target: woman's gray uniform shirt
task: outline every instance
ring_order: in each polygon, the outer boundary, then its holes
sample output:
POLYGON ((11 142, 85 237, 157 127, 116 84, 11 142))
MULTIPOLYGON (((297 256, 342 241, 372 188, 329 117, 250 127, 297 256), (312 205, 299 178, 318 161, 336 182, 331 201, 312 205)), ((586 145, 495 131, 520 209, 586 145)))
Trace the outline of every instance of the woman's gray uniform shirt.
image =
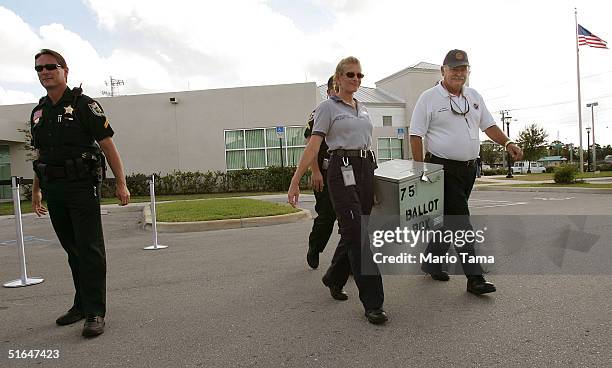
POLYGON ((324 137, 330 152, 339 149, 349 150, 366 149, 370 149, 372 142, 372 137, 373 125, 366 107, 362 104, 355 100, 357 108, 356 109, 343 102, 342 99, 336 96, 332 96, 331 98, 322 102, 315 110, 314 125, 312 134, 324 137))

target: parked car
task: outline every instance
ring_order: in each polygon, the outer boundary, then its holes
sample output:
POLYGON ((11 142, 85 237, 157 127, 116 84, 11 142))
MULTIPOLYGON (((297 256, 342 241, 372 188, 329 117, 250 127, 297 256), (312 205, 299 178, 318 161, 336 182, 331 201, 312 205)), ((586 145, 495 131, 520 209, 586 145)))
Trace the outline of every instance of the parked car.
POLYGON ((541 163, 537 162, 531 162, 531 165, 529 165, 529 161, 519 161, 514 163, 512 167, 512 172, 516 174, 526 174, 529 168, 531 171, 531 173, 542 173, 546 172, 546 169, 541 163))
POLYGON ((604 159, 605 164, 606 163, 608 163, 612 164, 612 155, 606 155, 604 159))

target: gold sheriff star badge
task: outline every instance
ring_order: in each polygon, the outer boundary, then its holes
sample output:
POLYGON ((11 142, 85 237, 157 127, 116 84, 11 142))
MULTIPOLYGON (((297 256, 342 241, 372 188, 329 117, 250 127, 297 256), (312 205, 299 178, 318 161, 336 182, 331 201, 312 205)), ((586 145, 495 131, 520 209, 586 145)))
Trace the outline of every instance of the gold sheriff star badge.
POLYGON ((65 114, 71 114, 72 116, 74 109, 70 104, 69 106, 65 107, 64 106, 65 112, 65 114))

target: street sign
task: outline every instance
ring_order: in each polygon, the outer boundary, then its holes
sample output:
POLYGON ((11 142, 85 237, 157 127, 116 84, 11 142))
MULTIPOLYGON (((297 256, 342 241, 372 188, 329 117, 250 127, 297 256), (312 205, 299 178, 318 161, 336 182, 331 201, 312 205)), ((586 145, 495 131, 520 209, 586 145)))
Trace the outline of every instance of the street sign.
POLYGON ((397 128, 397 139, 404 139, 405 135, 405 128, 397 128))
POLYGON ((281 139, 285 138, 285 127, 281 126, 277 126, 276 129, 276 134, 277 138, 281 139))

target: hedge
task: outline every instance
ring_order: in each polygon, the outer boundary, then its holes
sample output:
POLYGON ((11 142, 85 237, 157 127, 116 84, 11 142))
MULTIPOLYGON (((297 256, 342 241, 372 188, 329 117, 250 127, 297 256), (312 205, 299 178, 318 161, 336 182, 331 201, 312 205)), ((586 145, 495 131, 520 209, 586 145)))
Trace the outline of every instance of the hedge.
MULTIPOLYGON (((224 172, 220 171, 192 172, 175 171, 166 175, 156 174, 155 191, 157 195, 169 195, 215 193, 242 192, 280 192, 287 191, 296 167, 269 167, 264 169, 246 169, 224 172)), ((132 196, 149 196, 149 188, 148 181, 150 177, 144 174, 131 174, 125 178, 132 196)), ((115 178, 109 178, 104 181, 102 187, 102 197, 113 197, 115 190, 115 178)), ((300 184, 301 189, 310 189, 310 172, 302 177, 300 184)))

